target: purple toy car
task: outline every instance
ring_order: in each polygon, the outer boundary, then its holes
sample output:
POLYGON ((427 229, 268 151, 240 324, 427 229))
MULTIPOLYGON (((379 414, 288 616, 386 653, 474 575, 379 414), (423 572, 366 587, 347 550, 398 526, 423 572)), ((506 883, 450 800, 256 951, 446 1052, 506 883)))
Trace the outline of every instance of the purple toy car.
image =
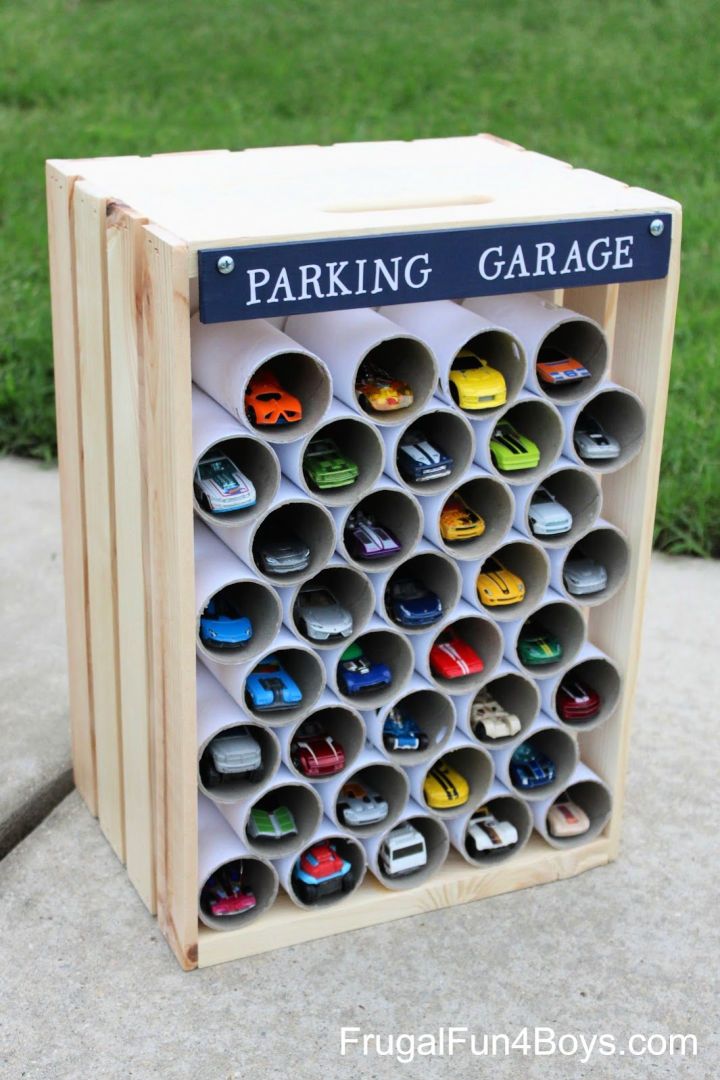
POLYGON ((345 542, 349 552, 357 559, 373 559, 393 555, 401 550, 401 545, 397 539, 388 529, 381 525, 369 515, 360 510, 356 510, 349 515, 344 534, 345 542))

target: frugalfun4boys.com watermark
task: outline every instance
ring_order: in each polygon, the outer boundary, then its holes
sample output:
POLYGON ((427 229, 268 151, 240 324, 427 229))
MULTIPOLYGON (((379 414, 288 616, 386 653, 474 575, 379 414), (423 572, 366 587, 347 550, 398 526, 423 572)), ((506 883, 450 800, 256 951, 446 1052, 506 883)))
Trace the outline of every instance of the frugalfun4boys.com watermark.
POLYGON ((483 1032, 464 1026, 442 1026, 430 1032, 364 1032, 360 1027, 341 1027, 339 1035, 339 1048, 341 1056, 381 1057, 393 1059, 402 1065, 424 1058, 445 1058, 460 1057, 497 1058, 518 1056, 572 1058, 585 1065, 593 1058, 626 1057, 630 1058, 697 1057, 698 1043, 695 1034, 635 1033, 623 1038, 607 1032, 591 1034, 576 1032, 560 1032, 549 1026, 524 1027, 514 1032, 483 1032))

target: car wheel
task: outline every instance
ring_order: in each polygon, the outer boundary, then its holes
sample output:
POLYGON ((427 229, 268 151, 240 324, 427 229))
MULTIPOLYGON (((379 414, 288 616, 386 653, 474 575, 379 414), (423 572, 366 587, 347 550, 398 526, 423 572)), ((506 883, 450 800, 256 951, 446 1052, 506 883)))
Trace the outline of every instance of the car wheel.
POLYGON ((255 426, 257 426, 257 417, 255 409, 252 407, 248 407, 246 410, 246 415, 249 422, 255 426))
POLYGON ((349 893, 354 888, 355 884, 355 876, 353 871, 349 871, 342 880, 342 893, 349 893))
POLYGON ((459 406, 459 396, 457 388, 453 382, 450 382, 449 386, 451 398, 456 406, 459 406))
POLYGON ((247 780, 252 783, 256 783, 263 779, 264 773, 264 767, 259 767, 259 768, 252 770, 246 774, 247 780))

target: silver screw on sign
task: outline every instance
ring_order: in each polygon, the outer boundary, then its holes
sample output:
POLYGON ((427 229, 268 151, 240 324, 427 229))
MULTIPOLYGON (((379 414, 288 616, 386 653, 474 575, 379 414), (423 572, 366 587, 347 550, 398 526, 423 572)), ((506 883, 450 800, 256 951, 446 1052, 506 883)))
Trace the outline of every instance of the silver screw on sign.
POLYGON ((233 258, 228 255, 222 255, 217 262, 217 268, 220 273, 226 275, 234 271, 235 265, 233 258))
POLYGON ((653 237, 659 237, 664 231, 664 222, 660 219, 653 219, 649 226, 649 231, 653 237))

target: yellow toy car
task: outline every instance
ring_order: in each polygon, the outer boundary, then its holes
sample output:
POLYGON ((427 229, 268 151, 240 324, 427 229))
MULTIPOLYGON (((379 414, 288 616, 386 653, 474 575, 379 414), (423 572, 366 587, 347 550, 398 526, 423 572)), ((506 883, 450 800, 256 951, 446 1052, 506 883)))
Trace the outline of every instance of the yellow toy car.
POLYGON ((463 409, 474 411, 493 408, 505 404, 507 397, 507 389, 504 377, 501 372, 491 367, 486 360, 482 359, 469 349, 462 349, 456 357, 455 364, 449 374, 451 394, 455 403, 463 409))
POLYGON ((446 541, 454 541, 470 539, 481 536, 485 530, 485 523, 482 517, 473 511, 458 494, 454 494, 444 504, 440 517, 440 531, 442 538, 446 541))
POLYGON ((494 557, 487 560, 478 576, 476 584, 478 598, 484 606, 499 606, 510 605, 521 602, 525 596, 525 588, 524 583, 520 577, 508 569, 494 557))
POLYGON ((464 805, 469 797, 469 786, 467 780, 450 765, 447 760, 442 759, 433 766, 426 775, 423 787, 423 793, 428 807, 439 810, 451 809, 464 805))

